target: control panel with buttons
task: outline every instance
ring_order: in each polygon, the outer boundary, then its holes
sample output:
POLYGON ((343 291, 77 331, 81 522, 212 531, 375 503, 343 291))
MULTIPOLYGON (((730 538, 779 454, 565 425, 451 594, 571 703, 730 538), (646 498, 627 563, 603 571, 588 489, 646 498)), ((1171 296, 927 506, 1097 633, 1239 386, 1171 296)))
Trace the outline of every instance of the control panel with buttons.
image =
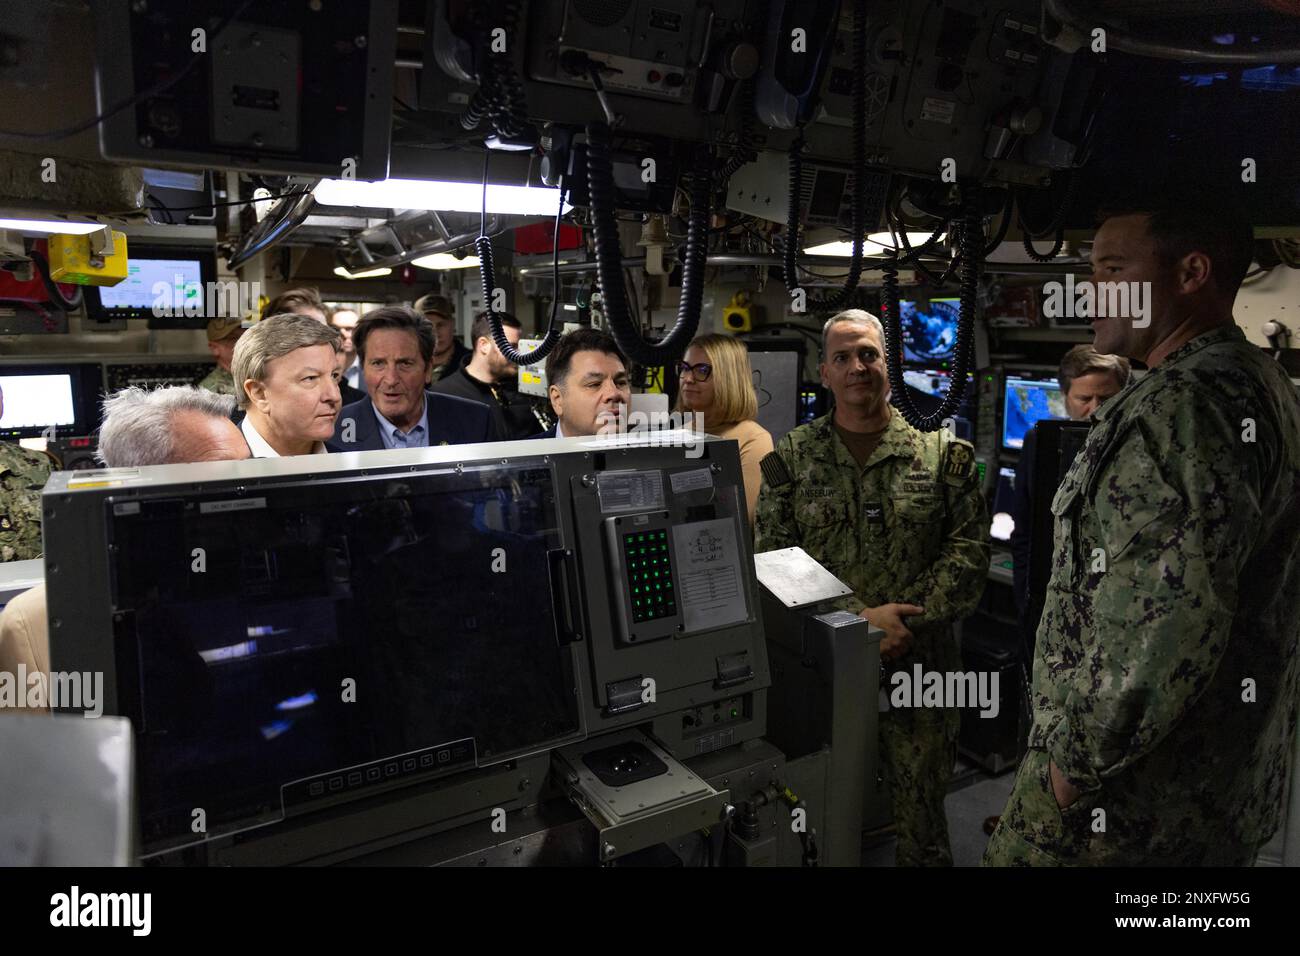
POLYGON ((687 710, 681 717, 682 739, 689 742, 694 753, 700 754, 730 746, 734 741, 734 727, 752 718, 753 703, 751 694, 744 694, 687 710))
POLYGON ((675 566, 672 531, 669 512, 653 512, 646 514, 606 518, 606 533, 616 570, 613 579, 619 623, 619 638, 623 644, 639 644, 675 635, 684 631, 684 621, 675 566))
POLYGON ((326 797, 343 795, 354 796, 359 790, 399 780, 406 783, 413 775, 427 775, 462 770, 476 765, 476 748, 473 738, 465 738, 397 756, 334 771, 286 784, 282 791, 283 801, 286 808, 315 801, 326 797))

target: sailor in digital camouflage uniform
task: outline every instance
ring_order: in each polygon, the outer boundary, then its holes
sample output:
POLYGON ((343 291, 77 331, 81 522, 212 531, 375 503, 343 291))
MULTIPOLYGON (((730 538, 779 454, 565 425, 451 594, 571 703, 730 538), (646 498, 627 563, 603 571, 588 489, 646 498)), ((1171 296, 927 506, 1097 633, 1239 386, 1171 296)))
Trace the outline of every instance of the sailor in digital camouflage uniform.
MULTIPOLYGON (((43 453, 31 451, 11 442, 0 442, 0 561, 28 560, 40 557, 43 551, 41 527, 41 492, 52 471, 52 461, 43 453)), ((3 393, 0 391, 0 422, 3 418, 3 393)))
POLYGON ((235 395, 234 381, 230 369, 235 345, 244 331, 241 321, 236 318, 217 318, 208 322, 206 331, 209 351, 218 364, 206 376, 197 383, 198 387, 224 395, 235 395))
MULTIPOLYGON (((756 515, 756 552, 799 546, 852 588, 853 595, 840 600, 837 607, 864 617, 887 632, 880 649, 889 673, 921 664, 926 672, 962 670, 951 624, 973 611, 985 585, 989 559, 987 510, 979 490, 972 447, 945 430, 921 434, 890 408, 879 320, 858 309, 833 316, 823 332, 822 381, 836 395, 833 413, 789 432, 763 462, 763 480, 756 515)), ((954 707, 891 710, 880 715, 879 760, 892 793, 899 865, 948 865, 952 863, 943 804, 956 753, 960 715, 954 707)), ((862 706, 879 706, 874 697, 862 706)))
POLYGON ((1230 211, 1209 212, 1185 206, 1114 215, 1103 223, 1092 252, 1096 281, 1151 282, 1153 304, 1146 328, 1120 316, 1094 320, 1097 351, 1143 360, 1152 370, 1096 411, 1091 432, 1053 500, 1055 535, 1052 574, 1037 637, 1030 746, 984 860, 989 865, 1248 865, 1278 826, 1297 716, 1300 566, 1300 411, 1295 388, 1276 361, 1248 341, 1232 321, 1232 300, 1250 261, 1250 232, 1230 211))

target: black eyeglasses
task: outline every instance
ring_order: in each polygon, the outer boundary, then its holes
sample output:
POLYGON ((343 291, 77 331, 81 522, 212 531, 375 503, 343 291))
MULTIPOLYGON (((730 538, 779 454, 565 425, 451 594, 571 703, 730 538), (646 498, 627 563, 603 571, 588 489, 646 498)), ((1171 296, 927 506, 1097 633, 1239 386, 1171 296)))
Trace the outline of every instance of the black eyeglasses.
POLYGON ((707 363, 700 363, 696 365, 692 365, 682 361, 678 361, 674 366, 679 378, 690 372, 696 381, 701 382, 707 381, 710 377, 713 370, 711 365, 707 363))

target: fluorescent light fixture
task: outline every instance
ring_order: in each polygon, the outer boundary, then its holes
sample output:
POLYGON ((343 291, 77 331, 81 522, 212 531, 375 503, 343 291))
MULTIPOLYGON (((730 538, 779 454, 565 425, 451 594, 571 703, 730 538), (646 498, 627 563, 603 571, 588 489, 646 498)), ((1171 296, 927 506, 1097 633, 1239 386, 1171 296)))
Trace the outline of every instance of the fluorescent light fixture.
MULTIPOLYGON (((850 240, 837 240, 815 246, 807 247, 802 251, 806 254, 817 256, 843 257, 848 258, 852 256, 853 244, 850 240)), ((883 254, 886 250, 874 243, 868 241, 863 243, 863 255, 870 256, 883 254)))
MULTIPOLYGON (((866 240, 888 251, 894 248, 894 238, 888 231, 869 234, 866 240)), ((906 232, 906 239, 914 249, 926 242, 931 236, 933 232, 906 232)))
POLYGON ((61 220, 40 220, 0 218, 0 230, 11 230, 21 232, 33 232, 51 234, 88 235, 104 228, 104 224, 95 222, 80 222, 61 220))
MULTIPOLYGON (((483 191, 481 184, 440 181, 390 179, 379 182, 325 179, 314 187, 314 196, 317 202, 329 206, 411 209, 477 213, 482 209, 483 191)), ((554 216, 559 204, 560 190, 554 188, 488 184, 487 190, 487 213, 537 216, 554 216)), ((568 212, 572 207, 566 200, 563 211, 568 212)))
POLYGON ((450 253, 443 252, 429 255, 412 260, 412 264, 418 267, 433 270, 446 270, 466 268, 475 268, 479 266, 480 261, 478 256, 469 255, 461 259, 450 253))
MULTIPOLYGON (((804 254, 848 258, 852 256, 853 244, 851 240, 837 240, 810 247, 805 247, 804 254)), ((893 240, 888 232, 870 234, 863 243, 863 255, 872 256, 884 255, 893 250, 893 240)), ((909 232, 906 237, 914 249, 930 238, 931 233, 917 233, 909 232)))
POLYGON ((346 267, 340 265, 335 267, 333 271, 336 276, 348 279, 357 279, 388 276, 392 273, 392 269, 384 267, 354 272, 349 271, 346 267))

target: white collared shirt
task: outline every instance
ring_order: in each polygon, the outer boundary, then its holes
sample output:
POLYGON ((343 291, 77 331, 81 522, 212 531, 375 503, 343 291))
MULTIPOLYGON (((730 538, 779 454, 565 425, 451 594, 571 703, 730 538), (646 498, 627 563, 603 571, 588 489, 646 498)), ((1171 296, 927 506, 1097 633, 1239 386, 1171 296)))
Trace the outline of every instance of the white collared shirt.
MULTIPOLYGON (((267 458, 282 457, 261 435, 251 421, 251 417, 246 414, 240 426, 253 458, 267 458)), ((321 454, 327 452, 324 443, 318 441, 312 450, 311 454, 321 454)))

